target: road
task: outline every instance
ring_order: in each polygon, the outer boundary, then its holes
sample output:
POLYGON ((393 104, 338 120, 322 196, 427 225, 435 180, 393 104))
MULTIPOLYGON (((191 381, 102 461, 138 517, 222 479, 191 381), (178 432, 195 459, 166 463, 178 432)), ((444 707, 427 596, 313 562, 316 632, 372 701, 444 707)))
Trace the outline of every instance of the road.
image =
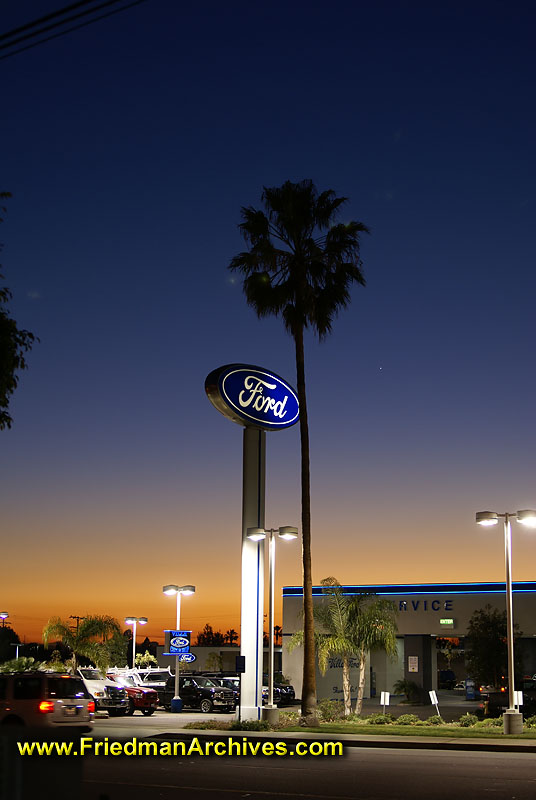
POLYGON ((355 800, 449 800, 453 798, 507 800, 533 800, 536 795, 536 773, 533 754, 506 753, 393 750, 378 748, 349 748, 342 758, 257 758, 177 757, 164 758, 90 757, 85 759, 82 792, 76 794, 80 800, 205 800, 234 800, 240 798, 252 800, 355 800))

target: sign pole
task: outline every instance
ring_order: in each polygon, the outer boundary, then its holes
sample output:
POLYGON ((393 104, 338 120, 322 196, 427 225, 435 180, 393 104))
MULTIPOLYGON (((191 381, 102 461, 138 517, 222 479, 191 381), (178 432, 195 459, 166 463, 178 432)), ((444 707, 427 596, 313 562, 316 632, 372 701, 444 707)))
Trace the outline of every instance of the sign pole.
POLYGON ((242 573, 241 596, 241 655, 245 657, 246 668, 241 681, 240 708, 241 719, 261 719, 262 705, 263 637, 264 605, 264 541, 253 541, 247 537, 247 530, 251 527, 265 528, 265 468, 266 434, 264 430, 246 427, 243 436, 243 503, 242 526, 242 573))

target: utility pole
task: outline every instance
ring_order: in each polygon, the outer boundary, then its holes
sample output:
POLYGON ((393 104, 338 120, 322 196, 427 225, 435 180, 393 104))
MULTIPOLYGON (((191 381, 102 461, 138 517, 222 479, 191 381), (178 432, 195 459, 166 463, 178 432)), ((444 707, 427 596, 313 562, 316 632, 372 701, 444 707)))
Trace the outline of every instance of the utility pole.
POLYGON ((76 620, 76 634, 78 634, 80 621, 86 619, 86 616, 70 615, 69 618, 76 620))

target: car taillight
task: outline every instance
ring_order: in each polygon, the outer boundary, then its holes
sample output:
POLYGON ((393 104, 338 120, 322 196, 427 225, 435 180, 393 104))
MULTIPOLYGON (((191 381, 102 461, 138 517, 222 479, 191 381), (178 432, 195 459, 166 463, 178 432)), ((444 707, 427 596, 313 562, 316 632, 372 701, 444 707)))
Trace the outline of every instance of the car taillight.
POLYGON ((87 708, 88 712, 93 713, 95 712, 95 703, 93 700, 89 700, 91 701, 88 701, 88 705, 87 708))
POLYGON ((39 705, 39 711, 42 713, 50 713, 54 711, 54 702, 52 701, 41 701, 39 705))

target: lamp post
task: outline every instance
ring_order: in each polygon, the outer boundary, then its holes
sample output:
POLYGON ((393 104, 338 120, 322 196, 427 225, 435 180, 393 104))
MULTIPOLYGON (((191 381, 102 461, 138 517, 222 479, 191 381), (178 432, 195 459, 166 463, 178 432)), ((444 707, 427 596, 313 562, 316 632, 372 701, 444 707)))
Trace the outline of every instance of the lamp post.
POLYGON ((9 616, 8 612, 2 611, 4 612, 0 612, 0 617, 2 620, 2 627, 5 627, 5 619, 9 616))
POLYGON ((528 527, 536 527, 536 511, 530 510, 522 510, 517 512, 508 512, 502 513, 486 511, 476 513, 476 523, 487 527, 497 525, 500 517, 504 519, 504 536, 506 583, 507 646, 508 674, 509 706, 503 717, 503 730, 505 734, 522 732, 523 726, 523 717, 515 705, 514 632, 512 594, 512 554, 511 525, 510 518, 515 517, 518 522, 528 527))
POLYGON ((147 624, 149 618, 145 617, 136 617, 130 616, 125 618, 125 623, 133 626, 133 633, 132 656, 132 668, 135 669, 136 649, 136 627, 138 622, 141 625, 147 624))
MULTIPOLYGON (((176 595, 177 601, 176 626, 178 632, 180 629, 180 599, 181 595, 191 595, 195 593, 195 586, 191 585, 178 586, 178 585, 165 585, 162 590, 164 594, 169 596, 176 595)), ((179 656, 178 653, 175 657, 175 695, 171 702, 171 712, 180 712, 182 709, 182 701, 179 694, 179 656)))
POLYGON ((275 716, 274 711, 277 707, 273 704, 274 672, 274 608, 275 586, 275 539, 274 534, 278 533, 279 538, 286 540, 295 540, 298 536, 298 528, 290 526, 284 526, 277 529, 265 529, 255 527, 247 529, 247 537, 253 541, 258 541, 265 538, 269 534, 269 651, 268 674, 268 703, 266 707, 266 717, 275 716))

